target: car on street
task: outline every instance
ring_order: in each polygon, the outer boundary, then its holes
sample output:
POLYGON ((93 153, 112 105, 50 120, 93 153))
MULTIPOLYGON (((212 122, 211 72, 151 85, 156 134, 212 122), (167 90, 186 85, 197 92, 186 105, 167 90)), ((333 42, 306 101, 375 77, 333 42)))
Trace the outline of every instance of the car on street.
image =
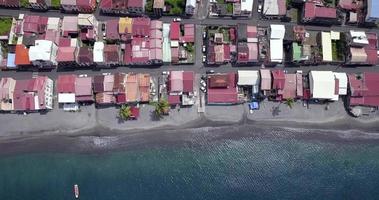
POLYGON ((103 76, 110 75, 112 74, 108 72, 104 72, 106 73, 102 73, 103 76))
POLYGON ((80 78, 87 77, 87 74, 80 74, 79 76, 80 78))
POLYGON ((174 20, 172 21, 177 22, 181 22, 183 20, 180 18, 174 18, 174 20))
POLYGON ((206 87, 206 82, 204 80, 200 80, 200 84, 204 87, 206 87))
POLYGON ((163 70, 162 75, 169 75, 171 73, 168 71, 164 71, 163 70))
POLYGON ((207 32, 205 30, 203 33, 203 39, 206 39, 207 37, 207 32))
POLYGON ((202 62, 204 62, 205 64, 206 60, 206 56, 204 55, 202 58, 202 62))
POLYGON ((202 52, 205 53, 206 51, 206 46, 204 44, 202 47, 202 52))
POLYGON ((262 4, 259 4, 258 7, 258 13, 262 13, 262 4))
POLYGON ((207 69, 206 74, 214 74, 216 72, 213 70, 208 70, 207 69))
POLYGON ((101 28, 104 33, 106 27, 105 23, 102 23, 101 28))
POLYGON ((202 86, 201 85, 200 90, 203 91, 205 94, 206 92, 206 88, 202 86))

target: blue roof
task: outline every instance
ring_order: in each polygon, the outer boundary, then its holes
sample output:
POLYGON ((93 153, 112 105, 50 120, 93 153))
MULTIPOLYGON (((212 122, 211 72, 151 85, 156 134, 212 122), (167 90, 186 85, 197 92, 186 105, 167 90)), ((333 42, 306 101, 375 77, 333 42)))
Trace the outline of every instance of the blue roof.
POLYGON ((255 110, 259 109, 259 105, 258 102, 253 102, 249 103, 249 109, 251 110, 255 110))
POLYGON ((371 9, 368 9, 372 11, 369 14, 371 15, 368 17, 375 18, 379 18, 379 1, 377 0, 371 0, 371 9))
POLYGON ((13 53, 8 53, 7 63, 7 67, 10 68, 14 68, 16 67, 15 62, 15 54, 13 53))

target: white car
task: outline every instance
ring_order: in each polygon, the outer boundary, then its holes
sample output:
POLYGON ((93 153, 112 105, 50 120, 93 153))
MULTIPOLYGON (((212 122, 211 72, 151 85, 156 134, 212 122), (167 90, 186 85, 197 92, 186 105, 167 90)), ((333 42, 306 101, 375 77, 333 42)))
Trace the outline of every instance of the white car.
POLYGON ((82 74, 78 76, 81 78, 86 77, 87 77, 87 74, 82 74))
POLYGON ((169 75, 171 73, 168 71, 164 71, 163 70, 162 75, 169 75))
POLYGON ((204 55, 202 59, 203 62, 206 62, 206 56, 204 55))
POLYGON ((181 22, 183 20, 180 18, 174 18, 174 20, 172 21, 177 22, 181 22))
POLYGON ((202 86, 201 85, 200 90, 203 91, 205 94, 206 92, 206 88, 202 86))
POLYGON ((262 11, 262 4, 259 4, 258 7, 258 13, 261 13, 262 11))
POLYGON ((108 72, 105 73, 102 73, 103 76, 110 75, 112 74, 108 72))
POLYGON ((206 51, 206 46, 204 44, 202 47, 202 52, 205 53, 206 51))
POLYGON ((200 80, 200 84, 204 87, 206 87, 206 82, 204 80, 200 80))
POLYGON ((206 39, 207 36, 207 32, 205 30, 203 33, 203 39, 206 39))

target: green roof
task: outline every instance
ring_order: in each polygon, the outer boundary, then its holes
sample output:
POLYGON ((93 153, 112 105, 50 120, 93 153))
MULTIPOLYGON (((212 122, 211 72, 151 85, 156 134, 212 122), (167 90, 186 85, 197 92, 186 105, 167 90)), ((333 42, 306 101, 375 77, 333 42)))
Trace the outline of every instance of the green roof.
POLYGON ((300 60, 301 58, 301 46, 297 45, 299 44, 295 42, 292 44, 293 54, 293 60, 296 61, 300 60))

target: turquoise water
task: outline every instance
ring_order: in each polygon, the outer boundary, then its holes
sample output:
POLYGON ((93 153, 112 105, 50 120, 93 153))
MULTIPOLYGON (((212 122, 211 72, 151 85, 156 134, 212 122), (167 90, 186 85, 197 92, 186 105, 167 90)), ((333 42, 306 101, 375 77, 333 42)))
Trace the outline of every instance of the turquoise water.
POLYGON ((151 149, 146 148, 113 153, 91 154, 38 154, 7 156, 0 158, 0 199, 21 200, 73 199, 72 185, 76 183, 80 185, 80 199, 100 200, 123 199, 129 200, 142 199, 154 199, 158 200, 175 199, 314 199, 379 199, 379 146, 371 144, 358 144, 330 143, 310 140, 259 138, 244 138, 236 140, 221 140, 195 145, 178 145, 174 147, 164 146, 151 149))

